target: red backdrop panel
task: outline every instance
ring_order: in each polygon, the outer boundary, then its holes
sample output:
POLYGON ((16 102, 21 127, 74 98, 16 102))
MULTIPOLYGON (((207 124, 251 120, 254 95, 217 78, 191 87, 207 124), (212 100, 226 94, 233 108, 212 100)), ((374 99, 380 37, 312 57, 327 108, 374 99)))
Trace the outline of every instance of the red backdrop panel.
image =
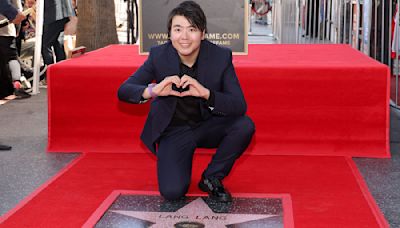
MULTIPOLYGON (((345 45, 249 45, 249 56, 234 56, 234 64, 248 103, 248 114, 256 123, 256 135, 247 153, 252 154, 334 155, 373 157, 388 157, 389 97, 389 71, 386 66, 345 45)), ((112 45, 77 58, 65 61, 51 66, 48 71, 49 121, 48 150, 54 152, 147 152, 139 137, 149 108, 149 104, 133 105, 119 102, 117 98, 118 87, 146 60, 147 56, 139 56, 137 46, 125 45, 112 45)))

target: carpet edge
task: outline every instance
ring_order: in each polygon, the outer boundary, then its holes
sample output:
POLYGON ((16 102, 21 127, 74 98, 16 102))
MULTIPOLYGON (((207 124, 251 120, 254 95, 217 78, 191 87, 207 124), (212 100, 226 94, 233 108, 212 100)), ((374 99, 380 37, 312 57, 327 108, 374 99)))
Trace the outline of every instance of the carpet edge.
POLYGON ((345 159, 351 170, 359 186, 362 193, 368 204, 380 227, 385 228, 389 228, 390 226, 387 221, 372 195, 370 191, 366 182, 362 176, 358 168, 355 163, 352 159, 351 157, 345 157, 345 159))

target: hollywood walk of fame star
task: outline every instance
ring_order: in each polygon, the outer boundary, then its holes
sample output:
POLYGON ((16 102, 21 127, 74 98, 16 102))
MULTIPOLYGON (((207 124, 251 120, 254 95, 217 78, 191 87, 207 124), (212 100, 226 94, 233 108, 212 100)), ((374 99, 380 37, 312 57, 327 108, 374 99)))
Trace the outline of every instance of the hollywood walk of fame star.
POLYGON ((194 222, 204 224, 206 228, 215 228, 226 227, 226 225, 241 223, 251 221, 273 217, 278 215, 266 214, 240 214, 218 213, 214 213, 203 200, 201 197, 198 198, 175 212, 150 212, 138 211, 116 210, 110 210, 112 212, 148 221, 152 223, 151 228, 157 228, 174 227, 174 225, 180 222, 194 222))

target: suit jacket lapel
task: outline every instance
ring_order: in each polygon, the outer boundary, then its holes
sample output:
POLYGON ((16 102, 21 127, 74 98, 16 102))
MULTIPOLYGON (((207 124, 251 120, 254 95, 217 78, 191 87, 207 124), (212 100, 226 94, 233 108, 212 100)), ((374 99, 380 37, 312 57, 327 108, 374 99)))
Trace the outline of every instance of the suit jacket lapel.
MULTIPOLYGON (((168 68, 170 68, 173 73, 178 75, 180 71, 180 63, 179 56, 177 52, 173 46, 172 45, 171 41, 169 41, 168 48, 168 55, 167 60, 168 64, 168 68)), ((171 76, 169 75, 164 75, 167 76, 171 76)))
POLYGON ((197 80, 203 85, 205 85, 205 83, 208 71, 207 60, 208 62, 208 46, 206 42, 209 42, 205 40, 204 39, 201 43, 199 55, 198 60, 198 76, 197 80))

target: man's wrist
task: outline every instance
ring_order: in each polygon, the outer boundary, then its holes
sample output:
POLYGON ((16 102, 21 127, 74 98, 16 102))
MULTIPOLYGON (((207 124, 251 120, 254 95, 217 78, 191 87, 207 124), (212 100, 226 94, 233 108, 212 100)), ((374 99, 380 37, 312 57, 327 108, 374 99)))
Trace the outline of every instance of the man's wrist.
POLYGON ((209 97, 206 101, 206 104, 210 107, 214 107, 215 105, 215 93, 213 91, 209 90, 209 97))
POLYGON ((205 94, 203 96, 204 99, 207 100, 209 99, 210 95, 210 90, 206 88, 205 90, 205 94))
POLYGON ((153 90, 153 88, 158 84, 154 83, 150 83, 152 84, 149 84, 147 88, 148 88, 149 95, 153 98, 156 98, 157 96, 157 95, 153 90))

